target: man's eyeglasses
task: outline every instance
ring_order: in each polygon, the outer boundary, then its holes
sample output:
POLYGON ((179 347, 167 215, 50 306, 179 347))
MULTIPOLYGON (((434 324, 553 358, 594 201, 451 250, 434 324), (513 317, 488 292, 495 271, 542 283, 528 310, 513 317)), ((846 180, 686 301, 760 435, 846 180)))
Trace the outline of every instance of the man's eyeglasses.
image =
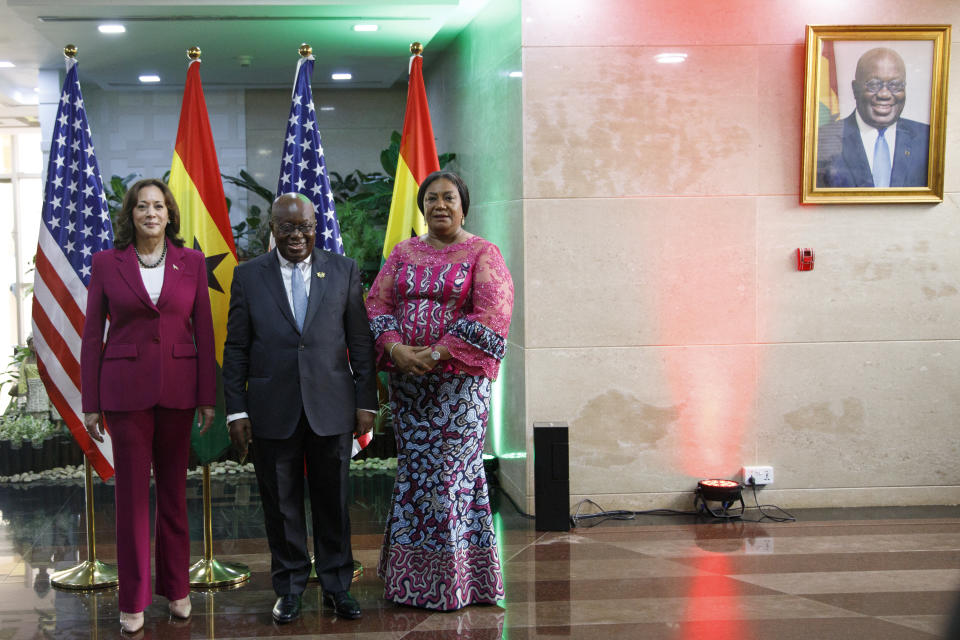
POLYGON ((308 235, 315 231, 315 225, 307 224, 302 224, 296 225, 289 223, 282 223, 277 225, 277 232, 283 236, 290 235, 297 231, 304 235, 308 235))
POLYGON ((890 93, 898 93, 903 91, 905 87, 905 82, 901 80, 890 80, 885 82, 877 79, 872 79, 863 84, 864 89, 871 94, 879 93, 885 86, 890 93))

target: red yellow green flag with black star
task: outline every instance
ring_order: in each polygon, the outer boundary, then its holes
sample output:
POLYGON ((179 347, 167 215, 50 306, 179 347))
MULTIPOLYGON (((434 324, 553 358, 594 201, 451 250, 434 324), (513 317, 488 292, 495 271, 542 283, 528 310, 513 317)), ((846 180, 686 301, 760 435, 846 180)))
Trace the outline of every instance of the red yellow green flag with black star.
POLYGON ((201 463, 205 464, 217 458, 230 444, 225 422, 222 387, 219 371, 222 365, 230 292, 234 268, 237 264, 236 252, 221 177, 199 73, 200 59, 195 59, 189 65, 172 165, 168 184, 178 204, 181 215, 181 235, 189 247, 202 251, 206 258, 209 293, 212 311, 218 369, 218 401, 216 421, 202 437, 197 429, 193 429, 191 437, 193 447, 201 463))
POLYGON ((417 194, 421 183, 431 172, 440 170, 422 73, 422 56, 416 53, 411 59, 410 64, 408 95, 393 194, 383 249, 383 259, 388 258, 394 246, 414 234, 420 235, 426 233, 426 224, 417 204, 417 194))

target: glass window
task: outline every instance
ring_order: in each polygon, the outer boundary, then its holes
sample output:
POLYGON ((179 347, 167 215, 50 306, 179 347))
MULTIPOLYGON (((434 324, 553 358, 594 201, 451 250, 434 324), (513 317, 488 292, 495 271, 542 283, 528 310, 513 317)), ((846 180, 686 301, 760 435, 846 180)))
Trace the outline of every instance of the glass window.
POLYGON ((41 136, 39 129, 26 132, 17 133, 17 153, 18 157, 17 172, 23 174, 40 174, 42 171, 42 159, 41 136))
POLYGON ((40 178, 22 178, 19 182, 20 236, 21 264, 21 278, 24 283, 32 283, 33 277, 34 257, 36 253, 42 214, 42 187, 40 178))
MULTIPOLYGON (((18 343, 18 308, 16 294, 16 264, 13 233, 14 217, 10 215, 0 215, 0 370, 5 371, 13 353, 13 349, 18 343)), ((0 180, 0 211, 13 212, 13 186, 9 180, 0 180)), ((0 410, 5 409, 10 399, 6 386, 0 393, 0 410)))

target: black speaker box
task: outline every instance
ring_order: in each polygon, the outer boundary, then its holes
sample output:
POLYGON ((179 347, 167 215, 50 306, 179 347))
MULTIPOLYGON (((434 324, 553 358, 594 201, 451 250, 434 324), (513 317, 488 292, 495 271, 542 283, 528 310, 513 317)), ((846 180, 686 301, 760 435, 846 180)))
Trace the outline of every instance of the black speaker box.
POLYGON ((570 527, 569 508, 569 452, 568 425, 563 422, 535 422, 534 426, 535 528, 539 531, 568 531, 570 527))

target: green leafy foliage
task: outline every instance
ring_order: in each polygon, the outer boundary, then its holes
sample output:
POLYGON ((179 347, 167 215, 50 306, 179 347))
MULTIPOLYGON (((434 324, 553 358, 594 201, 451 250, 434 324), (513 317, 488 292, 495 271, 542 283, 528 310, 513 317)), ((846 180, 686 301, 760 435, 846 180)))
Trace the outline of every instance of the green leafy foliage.
POLYGON ((131 183, 138 177, 136 173, 131 173, 123 177, 114 174, 104 185, 104 194, 106 198, 109 212, 112 221, 114 237, 116 237, 117 216, 121 210, 123 201, 131 183))
MULTIPOLYGON (((257 204, 248 204, 246 218, 232 227, 235 244, 239 260, 248 259, 266 252, 269 246, 270 229, 267 212, 274 196, 272 191, 263 186, 250 174, 245 170, 240 170, 239 176, 230 176, 226 174, 221 174, 224 181, 244 189, 256 196, 266 204, 265 208, 257 204)), ((228 211, 231 204, 228 199, 228 211)))
POLYGON ((45 417, 29 414, 12 413, 0 416, 0 440, 15 442, 29 441, 34 445, 39 446, 44 440, 66 432, 63 423, 56 423, 45 417))
POLYGON ((361 279, 365 287, 369 287, 380 266, 381 256, 385 232, 385 224, 371 224, 371 216, 369 211, 350 201, 337 203, 336 208, 345 254, 356 261, 361 271, 361 279))
POLYGON ((395 179, 399 158, 400 146, 402 137, 399 131, 394 130, 391 134, 389 146, 380 153, 380 161, 385 173, 391 180, 395 179))

